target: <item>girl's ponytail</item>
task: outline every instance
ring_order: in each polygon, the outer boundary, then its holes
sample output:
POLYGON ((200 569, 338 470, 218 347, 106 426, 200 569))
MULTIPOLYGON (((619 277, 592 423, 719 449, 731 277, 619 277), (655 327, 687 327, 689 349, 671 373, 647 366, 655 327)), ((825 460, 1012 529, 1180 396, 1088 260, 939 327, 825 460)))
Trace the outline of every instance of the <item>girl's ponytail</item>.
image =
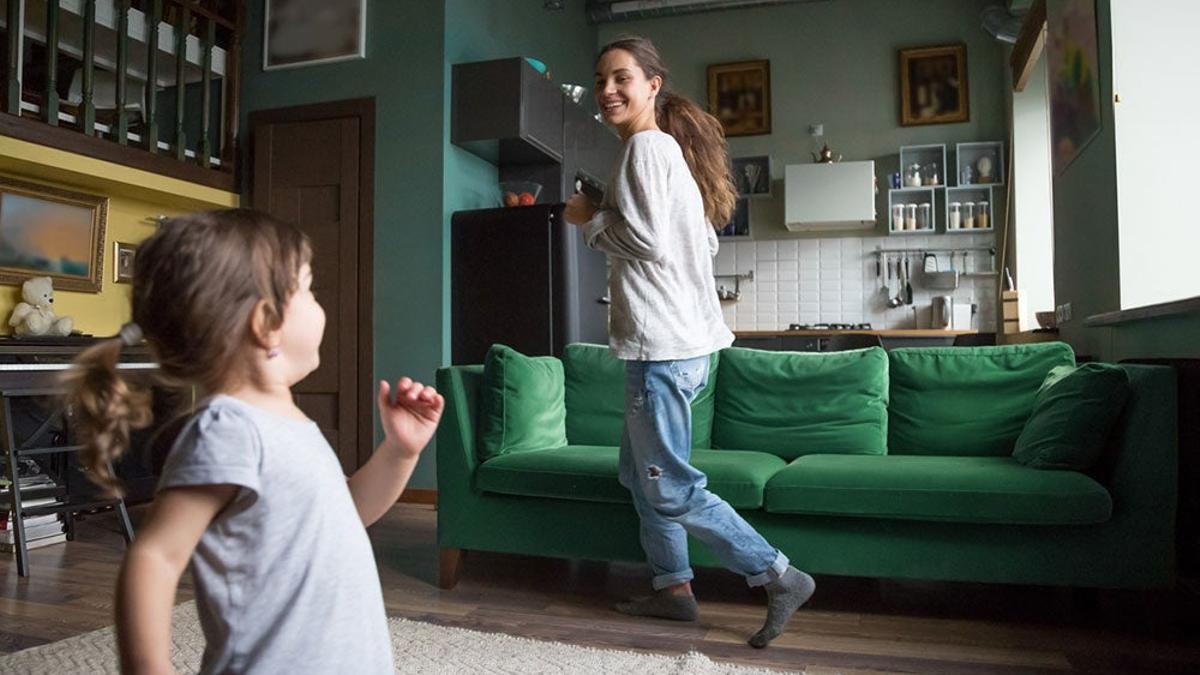
POLYGON ((675 138, 682 150, 692 175, 702 195, 705 215, 712 226, 720 231, 729 222, 736 207, 736 188, 731 177, 725 136, 720 122, 685 96, 673 92, 667 87, 668 71, 652 42, 645 38, 631 36, 618 38, 604 47, 597 58, 614 49, 618 49, 628 52, 643 70, 647 79, 662 77, 663 86, 656 99, 656 122, 661 130, 675 138))
POLYGON ((82 446, 81 457, 90 479, 108 494, 115 496, 122 494, 122 485, 112 471, 112 463, 128 449, 131 431, 147 426, 151 420, 149 390, 132 384, 122 377, 117 367, 123 346, 140 341, 140 333, 135 324, 127 324, 119 336, 102 341, 83 352, 64 376, 67 405, 73 416, 72 427, 79 436, 82 446))
POLYGON ((731 179, 728 161, 727 143, 720 122, 685 96, 665 90, 657 98, 657 122, 662 131, 674 137, 679 144, 703 198, 706 217, 715 229, 721 230, 729 221, 736 207, 736 189, 731 179))

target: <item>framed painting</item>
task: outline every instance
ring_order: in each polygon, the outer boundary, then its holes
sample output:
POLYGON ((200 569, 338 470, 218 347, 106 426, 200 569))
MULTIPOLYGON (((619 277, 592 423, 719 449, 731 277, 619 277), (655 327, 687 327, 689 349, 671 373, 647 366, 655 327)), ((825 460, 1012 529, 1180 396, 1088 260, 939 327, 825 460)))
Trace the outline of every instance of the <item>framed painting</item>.
POLYGON ((0 178, 0 283, 19 284, 29 277, 50 276, 56 289, 98 293, 102 285, 103 251, 108 201, 105 197, 0 178))
POLYGON ((739 197, 759 198, 770 197, 772 193, 772 183, 769 156, 755 156, 751 157, 734 158, 731 161, 731 173, 739 197))
POLYGON ((365 58, 366 24, 366 0, 265 0, 263 55, 263 70, 272 70, 335 62, 352 59, 365 58))
POLYGON ((1095 0, 1064 0, 1048 4, 1046 54, 1050 80, 1049 89, 1053 165, 1055 174, 1061 173, 1098 134, 1101 127, 1100 85, 1095 0))
POLYGON ((757 60, 742 62, 710 65, 707 70, 709 111, 721 122, 727 136, 741 136, 767 134, 771 133, 771 105, 769 60, 757 60))
POLYGON ((939 46, 901 49, 899 53, 901 124, 905 126, 947 123, 965 122, 969 120, 969 104, 965 45, 939 46))

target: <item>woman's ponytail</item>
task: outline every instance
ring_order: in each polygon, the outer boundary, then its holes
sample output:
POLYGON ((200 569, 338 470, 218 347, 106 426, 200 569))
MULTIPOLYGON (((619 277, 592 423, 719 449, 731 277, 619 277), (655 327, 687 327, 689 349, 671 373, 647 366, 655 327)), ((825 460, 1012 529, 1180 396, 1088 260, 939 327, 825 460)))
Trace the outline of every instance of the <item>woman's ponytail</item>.
POLYGON ((111 464, 128 449, 131 431, 145 427, 151 422, 150 394, 147 389, 135 386, 122 377, 117 367, 122 349, 131 337, 127 326, 120 336, 102 341, 83 352, 64 376, 67 405, 72 414, 72 427, 82 443, 81 458, 91 480, 108 494, 116 496, 122 494, 122 485, 113 472, 111 464))
POLYGON ((712 226, 720 231, 729 221, 736 206, 736 189, 731 179, 728 161, 727 143, 720 122, 685 96, 664 90, 657 98, 657 122, 661 130, 675 138, 680 147, 703 198, 705 214, 712 226))

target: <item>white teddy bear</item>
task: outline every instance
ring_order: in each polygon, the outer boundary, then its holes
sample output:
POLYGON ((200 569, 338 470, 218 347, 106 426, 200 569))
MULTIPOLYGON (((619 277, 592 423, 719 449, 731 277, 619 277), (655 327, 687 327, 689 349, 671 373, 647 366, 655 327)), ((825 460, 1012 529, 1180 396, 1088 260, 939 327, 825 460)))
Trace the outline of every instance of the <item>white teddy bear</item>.
POLYGON ((69 317, 57 317, 52 308, 54 300, 51 277, 37 277, 28 279, 22 285, 22 297, 24 302, 19 303, 14 309, 8 325, 13 326, 15 335, 41 335, 66 336, 70 334, 73 327, 73 320, 69 317))

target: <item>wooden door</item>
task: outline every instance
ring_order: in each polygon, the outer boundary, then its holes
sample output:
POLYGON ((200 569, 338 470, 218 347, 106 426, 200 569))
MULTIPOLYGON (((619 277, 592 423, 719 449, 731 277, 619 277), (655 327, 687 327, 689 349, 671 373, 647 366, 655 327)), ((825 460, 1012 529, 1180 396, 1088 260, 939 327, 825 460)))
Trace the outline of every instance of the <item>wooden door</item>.
POLYGON ((317 423, 337 453, 347 474, 365 462, 372 450, 372 393, 371 224, 373 172, 373 102, 364 100, 255 112, 249 117, 253 141, 253 207, 299 227, 310 237, 313 249, 313 291, 328 315, 320 352, 321 366, 293 389, 298 406, 317 423))

